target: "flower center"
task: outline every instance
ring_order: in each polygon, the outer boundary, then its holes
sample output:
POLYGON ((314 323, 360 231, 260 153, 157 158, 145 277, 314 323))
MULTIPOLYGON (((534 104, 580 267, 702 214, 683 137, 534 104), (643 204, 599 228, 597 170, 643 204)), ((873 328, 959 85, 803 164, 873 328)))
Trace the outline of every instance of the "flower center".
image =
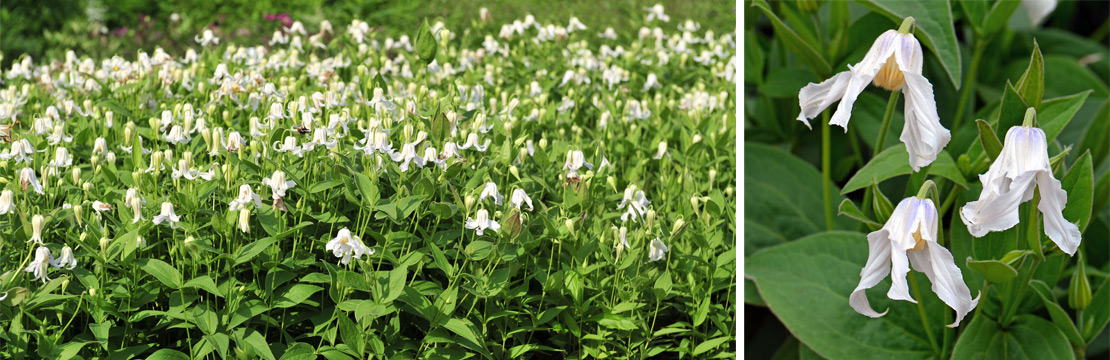
POLYGON ((915 241, 915 246, 910 250, 914 251, 921 250, 925 245, 926 241, 922 238, 920 226, 912 235, 915 241))
POLYGON ((904 76, 901 70, 898 67, 893 54, 887 60, 876 76, 873 81, 874 85, 878 86, 890 91, 900 90, 904 83, 904 76))
POLYGON ((348 237, 344 237, 340 239, 341 244, 347 244, 349 242, 349 238, 348 237))

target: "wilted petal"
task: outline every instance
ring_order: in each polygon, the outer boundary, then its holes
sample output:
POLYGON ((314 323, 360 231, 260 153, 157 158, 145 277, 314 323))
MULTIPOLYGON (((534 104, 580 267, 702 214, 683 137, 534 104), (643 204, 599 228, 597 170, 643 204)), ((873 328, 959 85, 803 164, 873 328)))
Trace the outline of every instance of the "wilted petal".
POLYGON ((829 107, 833 103, 840 100, 843 96, 852 75, 851 71, 846 71, 837 74, 831 78, 824 81, 818 84, 811 83, 802 88, 799 93, 799 103, 802 110, 797 119, 806 124, 807 128, 812 128, 808 120, 816 117, 820 112, 829 107))

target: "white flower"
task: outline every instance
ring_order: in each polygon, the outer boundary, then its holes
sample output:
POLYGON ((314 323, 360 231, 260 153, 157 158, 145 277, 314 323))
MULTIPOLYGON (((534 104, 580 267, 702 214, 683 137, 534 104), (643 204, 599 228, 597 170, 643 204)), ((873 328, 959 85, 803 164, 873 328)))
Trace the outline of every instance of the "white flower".
POLYGON ((215 37, 213 33, 210 29, 206 29, 201 36, 195 36, 194 40, 202 46, 207 46, 211 44, 218 45, 219 43, 219 38, 215 37))
POLYGON ((568 24, 567 28, 567 32, 570 33, 579 30, 585 30, 588 28, 576 17, 571 17, 568 24))
POLYGON ((654 73, 650 73, 647 77, 642 92, 646 92, 651 89, 656 88, 662 87, 658 81, 657 77, 654 73))
POLYGON ((479 202, 489 197, 493 197, 496 205, 501 205, 503 200, 503 196, 498 192, 496 184, 492 182, 487 182, 484 187, 479 196, 479 202))
POLYGON ((233 131, 228 134, 228 138, 227 142, 225 146, 228 152, 233 152, 238 151, 243 147, 244 140, 240 133, 236 131, 233 131))
POLYGON ((627 208, 626 212, 620 216, 622 221, 627 221, 630 214, 633 221, 638 221, 639 218, 644 216, 647 211, 647 205, 651 204, 646 198, 644 191, 638 190, 635 185, 630 185, 624 192, 624 196, 617 209, 627 208))
POLYGON ((286 174, 280 170, 275 170, 272 177, 264 178, 261 183, 268 186, 272 189, 273 195, 273 199, 278 199, 286 196, 286 190, 292 188, 297 184, 291 180, 286 180, 286 174))
POLYGON ((161 206, 161 213, 153 218, 153 224, 158 225, 165 221, 168 221, 170 227, 176 229, 176 222, 180 222, 180 216, 176 215, 174 211, 173 205, 169 202, 163 202, 161 206))
POLYGON ((460 149, 468 149, 474 147, 477 151, 481 152, 485 152, 491 141, 488 137, 483 144, 479 144, 478 136, 477 133, 469 133, 466 142, 462 145, 457 146, 460 149))
POLYGON ((233 211, 243 209, 248 204, 253 202, 257 208, 261 206, 261 199, 259 195, 254 193, 249 184, 244 184, 239 187, 238 197, 229 203, 229 211, 233 211))
POLYGON ((296 144, 296 138, 292 136, 286 136, 283 143, 274 141, 273 147, 274 151, 280 153, 287 152, 291 152, 299 157, 303 157, 304 152, 304 148, 296 144))
POLYGON ((1002 151, 986 173, 979 176, 984 188, 978 200, 969 203, 961 209, 960 215, 972 236, 981 237, 990 231, 1003 231, 1019 223, 1019 205, 1033 197, 1034 186, 1040 191, 1040 201, 1038 208, 1044 217, 1044 233, 1065 252, 1073 256, 1081 241, 1081 233, 1076 225, 1067 221, 1062 214, 1068 196, 1059 183, 1053 176, 1047 151, 1047 140, 1044 131, 1036 127, 1015 126, 1008 130, 1002 151))
POLYGON ((49 267, 54 261, 54 259, 49 250, 46 246, 41 246, 36 249, 34 259, 25 270, 27 272, 33 273, 34 277, 41 280, 45 283, 46 281, 50 280, 47 275, 47 271, 49 267))
POLYGON ((619 242, 616 243, 616 249, 619 255, 625 249, 630 249, 631 247, 627 240, 627 233, 628 229, 624 226, 621 226, 618 231, 619 242))
POLYGON ((374 249, 367 249, 361 241, 359 237, 352 235, 348 228, 343 228, 338 232, 337 237, 329 241, 326 245, 326 250, 331 250, 336 258, 341 258, 340 262, 345 265, 348 264, 353 254, 354 258, 359 258, 364 254, 374 255, 374 249))
POLYGON ((8 152, 4 153, 0 153, 0 159, 5 160, 14 158, 17 163, 23 162, 30 163, 34 160, 32 156, 36 151, 27 139, 22 139, 13 142, 8 152))
POLYGON ((527 210, 532 211, 533 207, 531 198, 527 195, 523 189, 517 188, 512 193, 510 199, 510 204, 513 208, 520 209, 523 204, 527 203, 527 210))
POLYGON ((403 146, 401 151, 390 154, 393 161, 402 163, 399 166, 401 171, 404 172, 409 168, 409 164, 412 163, 421 168, 425 165, 425 160, 416 153, 415 147, 416 143, 407 143, 403 146))
POLYGON ((92 209, 98 213, 98 214, 103 212, 112 210, 112 205, 107 203, 102 202, 98 200, 94 201, 92 205, 92 209))
POLYGON ((52 167, 68 167, 72 165, 73 160, 69 153, 68 149, 64 147, 58 147, 55 151, 55 155, 54 159, 51 163, 47 164, 52 167))
POLYGON ((181 144, 189 142, 192 138, 186 134, 182 126, 178 125, 174 125, 169 132, 163 135, 163 138, 168 142, 172 144, 181 144))
POLYGON ((60 257, 55 260, 57 261, 52 261, 52 265, 56 268, 60 268, 64 267, 68 264, 67 270, 71 270, 77 266, 77 261, 75 258, 72 249, 68 246, 66 246, 62 249, 60 257))
POLYGON ((938 154, 949 143, 951 133, 941 125, 931 84, 922 74, 923 59, 921 45, 912 34, 902 34, 895 30, 888 30, 876 40, 861 62, 819 84, 811 83, 800 90, 799 97, 801 112, 797 119, 810 127, 808 120, 815 117, 834 102, 841 101, 829 124, 846 128, 854 103, 859 95, 873 79, 876 85, 892 91, 905 90, 905 123, 900 139, 904 143, 909 154, 909 163, 915 172, 933 162, 938 154))
POLYGON ((585 161, 583 152, 579 150, 568 150, 565 161, 563 170, 567 170, 576 171, 580 168, 584 166, 588 169, 592 169, 593 165, 585 161))
POLYGON ((614 29, 610 27, 609 27, 602 33, 598 33, 598 37, 612 40, 616 40, 617 36, 617 35, 614 29))
POLYGON ((956 320, 947 327, 957 327, 966 314, 977 306, 980 297, 972 298, 951 253, 937 243, 939 216, 933 200, 910 197, 901 201, 881 229, 868 234, 869 250, 868 259, 860 274, 860 283, 850 295, 849 303, 858 313, 874 318, 883 316, 886 312, 878 313, 871 309, 864 290, 875 286, 893 270, 892 284, 887 294, 890 299, 917 302, 910 295, 906 279, 911 267, 926 274, 932 284, 932 290, 945 303, 956 311, 956 320))
POLYGON ((37 244, 42 245, 43 244, 42 237, 42 232, 45 220, 42 215, 37 214, 32 217, 32 227, 33 233, 31 237, 27 242, 33 242, 37 244))
POLYGON ((243 207, 239 210, 238 229, 245 233, 250 233, 249 218, 250 213, 250 209, 243 207))
POLYGON ((1035 26, 1039 25, 1054 9, 1057 5, 1058 0, 1022 0, 1022 4, 1026 9, 1031 22, 1035 26))
POLYGON ((358 150, 362 150, 367 155, 371 155, 377 152, 389 155, 394 152, 392 145, 388 138, 388 134, 375 128, 374 130, 366 132, 366 137, 359 142, 363 145, 361 147, 357 144, 353 147, 358 150))
POLYGON ((28 184, 30 185, 34 191, 40 194, 44 194, 43 188, 38 180, 36 175, 33 169, 25 167, 20 171, 18 176, 20 185, 23 191, 27 191, 28 184))
POLYGON ((669 252, 669 248, 657 237, 650 242, 649 255, 649 262, 652 262, 664 259, 667 252, 669 252))
POLYGON ((488 212, 484 209, 478 209, 474 219, 468 217, 464 225, 466 229, 474 229, 478 235, 484 235, 484 230, 488 229, 497 232, 500 227, 499 223, 489 218, 488 212))
POLYGON ((311 151, 318 145, 326 147, 328 149, 334 148, 337 144, 337 140, 328 140, 327 133, 327 129, 322 128, 318 128, 314 130, 312 139, 304 144, 303 145, 303 151, 311 151))
POLYGON ((652 7, 644 9, 649 12, 646 18, 646 22, 650 22, 656 19, 666 22, 670 20, 669 16, 664 13, 664 8, 661 4, 657 4, 652 7))
POLYGON ((16 207, 14 203, 14 194, 12 190, 4 189, 0 194, 0 215, 14 213, 16 207))
POLYGON ((655 154, 653 158, 657 160, 661 159, 665 155, 669 157, 670 156, 667 152, 667 145, 666 141, 661 141, 658 145, 658 149, 656 154, 655 154))

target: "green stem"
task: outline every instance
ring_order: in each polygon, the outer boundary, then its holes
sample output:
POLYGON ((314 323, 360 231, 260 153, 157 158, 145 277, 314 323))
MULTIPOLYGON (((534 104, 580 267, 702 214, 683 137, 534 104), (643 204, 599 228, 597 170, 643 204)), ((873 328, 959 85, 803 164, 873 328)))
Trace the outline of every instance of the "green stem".
POLYGON ((900 94, 900 91, 892 91, 888 101, 888 103, 884 113, 878 137, 873 150, 873 157, 878 156, 884 149, 886 137, 889 130, 895 108, 898 102, 898 98, 900 94))
POLYGON ((952 136, 954 137, 959 130, 967 108, 971 99, 971 94, 984 51, 988 43, 987 39, 977 38, 976 44, 974 49, 970 67, 961 90, 956 112, 952 127, 952 136))
POLYGON ((1007 297, 1003 300, 1004 306, 1002 316, 1000 319, 1000 323, 1003 328, 1008 327, 1012 321, 1017 309, 1020 305, 1027 285, 1040 262, 1039 258, 1035 256, 1026 256, 1022 263, 1032 260, 1032 263, 1027 270, 1022 273, 1018 283, 1009 285, 1010 290, 1007 297))
POLYGON ((936 338, 928 321, 924 307, 922 303, 923 299, 919 290, 915 274, 910 273, 908 277, 914 296, 917 300, 917 308, 931 346, 936 354, 940 355, 941 351, 937 344, 936 338))
POLYGON ((829 115, 827 110, 822 113, 822 123, 821 127, 822 143, 821 161, 822 163, 822 185, 826 225, 829 231, 834 230, 834 213, 831 195, 831 170, 831 131, 829 123, 829 115))

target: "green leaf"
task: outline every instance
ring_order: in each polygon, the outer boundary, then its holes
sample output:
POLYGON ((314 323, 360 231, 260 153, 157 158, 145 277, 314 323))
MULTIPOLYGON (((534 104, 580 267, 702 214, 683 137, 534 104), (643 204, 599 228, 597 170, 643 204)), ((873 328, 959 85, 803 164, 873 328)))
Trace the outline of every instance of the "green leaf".
POLYGON ((1067 197, 1066 206, 1063 210, 1064 219, 1078 225, 1080 232, 1085 230, 1090 221, 1094 196, 1093 187, 1092 159, 1090 151, 1085 151, 1061 180, 1061 188, 1066 191, 1067 197))
MULTIPOLYGON (((744 251, 747 256, 761 248, 785 242, 824 230, 826 225, 822 205, 821 175, 813 166, 797 157, 775 148, 748 142, 745 146, 745 169, 748 174, 745 178, 745 202, 744 251)), ((851 229, 854 225, 850 218, 836 217, 835 224, 837 229, 851 229)), ((833 186, 832 201, 836 204, 844 199, 833 186)))
POLYGON ((218 331, 219 323, 219 318, 217 313, 204 304, 202 304, 193 308, 192 315, 193 319, 199 330, 200 330, 207 335, 212 335, 218 331))
MULTIPOLYGON (((1110 146, 1105 145, 1106 134, 1110 133, 1110 121, 1091 121, 1084 134, 1078 149, 1081 151, 1086 149, 1092 151, 1092 162, 1095 164, 1102 164, 1104 160, 1110 152, 1110 146)), ((1105 119, 1110 118, 1110 102, 1104 102, 1099 111, 1093 119, 1105 119)))
POLYGON ((1102 284, 1093 296, 1091 302, 1082 315, 1082 319, 1083 329, 1080 329, 1087 344, 1090 344, 1095 338, 1107 325, 1110 320, 1110 280, 1104 280, 1102 284))
POLYGON ((1052 320, 1068 339, 1074 347, 1082 347, 1086 344, 1080 335, 1078 330, 1068 314, 1059 304, 1048 285, 1039 280, 1032 280, 1029 284, 1036 294, 1040 297, 1052 320))
MULTIPOLYGON (((1004 89, 1003 97, 1000 104, 993 121, 991 122, 1000 139, 1005 139, 1006 134, 1011 127, 1022 125, 1026 111, 1029 107, 1008 80, 1004 89)), ((1040 112, 1038 112, 1038 121, 1040 117, 1040 112)))
POLYGON ((156 278, 162 283, 168 287, 175 289, 181 287, 181 276, 179 272, 169 264, 157 259, 139 259, 136 262, 142 269, 156 278))
POLYGON ((877 223, 885 224, 891 215, 894 209, 894 205, 879 188, 877 184, 871 185, 872 199, 872 208, 874 209, 877 219, 877 223))
POLYGON ((346 315, 344 314, 338 317, 338 327, 341 338, 344 344, 355 350, 359 357, 363 356, 364 343, 362 334, 351 319, 346 315))
POLYGON ((438 268, 444 272, 446 276, 451 277, 453 276, 454 270, 452 264, 448 262, 441 249, 433 242, 429 240, 426 243, 432 254, 432 256, 437 268, 438 268))
POLYGON ((192 288, 204 290, 218 297, 223 297, 223 295, 218 289, 213 279, 205 275, 190 280, 183 285, 184 288, 192 288))
POLYGON ((318 286, 307 284, 294 284, 281 293, 274 302, 274 308, 289 308, 300 304, 314 294, 322 290, 324 288, 318 286))
POLYGON ((966 265, 971 269, 979 273, 986 279, 995 283, 1001 283, 1010 281, 1017 277, 1018 273, 1013 267, 1004 262, 996 260, 967 260, 966 265))
POLYGON ((253 242, 239 249, 234 256, 234 264, 237 265, 245 263, 249 261, 277 241, 272 238, 265 238, 253 242))
POLYGON ((792 98, 796 99, 801 88, 805 86, 809 83, 818 81, 817 76, 811 71, 806 69, 783 67, 779 67, 771 70, 767 76, 766 82, 758 88, 759 92, 769 97, 776 98, 792 98))
POLYGON ((995 132, 985 120, 979 119, 976 122, 979 132, 979 139, 984 150, 985 150, 991 161, 993 161, 997 158, 1001 151, 1003 146, 1000 141, 995 132))
POLYGON ((1071 120, 1091 93, 1091 91, 1084 91, 1071 95, 1047 100, 1043 102, 1037 114, 1037 122, 1039 126, 1046 134, 1046 139, 1050 143, 1057 137, 1071 120))
POLYGON ((1018 82, 1017 87, 1018 92, 1026 103, 1039 110, 1044 94, 1044 60, 1039 47, 1034 37, 1034 47, 1031 57, 1029 66, 1018 82))
POLYGON ((976 32, 981 32, 981 28, 987 11, 987 0, 959 0, 960 4, 968 21, 973 27, 976 32))
POLYGON ((267 360, 275 360, 275 358, 266 339, 260 332, 253 330, 249 330, 250 334, 243 338, 243 342, 249 348, 253 349, 256 356, 259 356, 267 360))
POLYGON ((994 359, 998 358, 1051 360, 1058 359, 1074 359, 1074 355, 1066 337, 1054 324, 1044 319, 1028 314, 1023 314, 1015 317, 1014 321, 1009 327, 1004 329, 989 316, 975 316, 956 342, 952 355, 952 359, 994 359))
POLYGON ((179 351, 167 348, 163 348, 156 351, 146 358, 149 360, 188 360, 190 359, 188 355, 179 351))
POLYGON ((416 52, 420 60, 427 64, 431 63, 434 59, 437 53, 438 45, 434 35, 431 31, 426 19, 425 19, 418 33, 416 40, 416 52))
MULTIPOLYGON (((858 313, 849 306, 848 298, 860 280, 859 274, 868 256, 868 244, 864 234, 851 232, 824 232, 762 251, 747 258, 744 265, 746 276, 754 279, 759 292, 771 310, 793 335, 823 357, 831 359, 920 359, 935 358, 914 303, 887 299, 885 295, 890 283, 889 278, 868 291, 872 307, 878 310, 890 309, 885 316, 873 319, 858 313)), ((941 334, 943 323, 942 315, 947 308, 933 293, 927 292, 916 299, 925 306, 934 333, 941 334)), ((926 282, 924 274, 913 271, 912 275, 926 282)))
MULTIPOLYGON (((887 149, 871 160, 852 177, 848 181, 841 193, 846 194, 886 180, 895 176, 912 174, 912 169, 908 163, 909 156, 904 144, 898 144, 887 149)), ((928 168, 929 174, 940 176, 953 181, 966 189, 968 184, 961 174, 947 151, 941 151, 934 162, 928 168)))
POLYGON ((869 0, 861 4, 865 6, 871 8, 891 19, 896 24, 900 24, 904 18, 912 16, 916 22, 918 38, 923 45, 931 50, 937 57, 956 89, 960 89, 962 79, 961 56, 956 38, 953 18, 949 1, 912 1, 890 0, 869 0))
POLYGON ((983 22, 981 27, 984 34, 992 34, 1001 29, 1007 22, 1020 3, 1019 1, 996 1, 987 14, 983 22))
POLYGON ((280 359, 283 360, 313 360, 317 359, 317 355, 315 354, 315 350, 311 345, 304 343, 292 343, 285 351, 280 359))
POLYGON ((769 4, 764 0, 754 0, 751 5, 761 10, 770 20, 775 30, 775 38, 783 41, 783 44, 803 61, 810 65, 818 74, 831 74, 831 68, 829 64, 820 53, 803 40, 799 35, 774 14, 769 4))
POLYGON ((443 326, 466 341, 460 341, 459 344, 465 347, 481 354, 488 359, 492 358, 492 356, 486 348, 484 342, 481 341, 473 329, 469 320, 453 318, 446 322, 443 326))
POLYGON ((707 340, 703 342, 694 348, 692 355, 697 356, 715 348, 728 341, 732 338, 728 336, 723 336, 713 339, 707 340))

